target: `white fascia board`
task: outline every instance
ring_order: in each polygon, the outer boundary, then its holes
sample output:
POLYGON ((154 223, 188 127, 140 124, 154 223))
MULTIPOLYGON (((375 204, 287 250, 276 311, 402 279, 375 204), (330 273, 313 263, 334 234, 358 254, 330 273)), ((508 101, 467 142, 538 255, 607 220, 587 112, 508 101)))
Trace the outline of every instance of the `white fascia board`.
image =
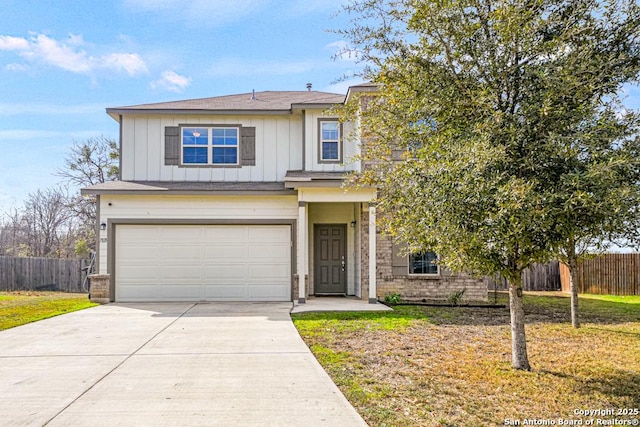
POLYGON ((298 200, 306 202, 370 202, 376 197, 376 189, 374 188, 347 189, 339 188, 300 188, 298 191, 298 200))

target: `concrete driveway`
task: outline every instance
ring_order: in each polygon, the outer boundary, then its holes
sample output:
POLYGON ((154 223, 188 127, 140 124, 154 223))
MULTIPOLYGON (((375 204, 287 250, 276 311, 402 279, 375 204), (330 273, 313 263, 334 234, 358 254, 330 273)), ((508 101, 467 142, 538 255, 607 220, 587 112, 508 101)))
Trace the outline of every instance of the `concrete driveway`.
POLYGON ((15 426, 269 426, 366 426, 363 421, 322 369, 299 336, 290 319, 291 303, 189 303, 149 304, 110 304, 72 313, 0 332, 0 424, 15 426))

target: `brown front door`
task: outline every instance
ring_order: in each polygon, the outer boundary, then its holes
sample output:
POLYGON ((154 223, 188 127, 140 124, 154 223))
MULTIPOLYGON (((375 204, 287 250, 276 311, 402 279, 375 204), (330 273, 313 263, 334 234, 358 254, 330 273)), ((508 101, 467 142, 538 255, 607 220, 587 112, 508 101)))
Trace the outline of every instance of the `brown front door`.
POLYGON ((346 225, 315 225, 314 232, 314 290, 316 295, 329 294, 346 294, 346 225))

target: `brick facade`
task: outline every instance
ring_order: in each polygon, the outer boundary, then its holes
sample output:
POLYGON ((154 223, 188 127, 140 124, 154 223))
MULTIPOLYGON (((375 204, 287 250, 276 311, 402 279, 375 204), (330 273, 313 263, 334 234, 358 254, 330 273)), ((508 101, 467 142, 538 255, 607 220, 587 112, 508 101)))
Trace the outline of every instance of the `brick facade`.
MULTIPOLYGON (((405 300, 434 299, 446 299, 453 294, 464 289, 463 301, 488 301, 487 279, 483 277, 478 278, 465 274, 455 274, 441 267, 439 276, 427 277, 409 276, 408 271, 408 264, 405 272, 399 272, 393 265, 393 248, 392 239, 383 235, 377 228, 376 244, 377 262, 377 298, 383 300, 385 295, 397 293, 405 300)), ((369 255, 368 226, 369 216, 368 212, 362 212, 360 224, 361 273, 362 293, 363 297, 368 295, 369 272, 369 255)))
POLYGON ((91 301, 96 303, 105 304, 110 302, 110 274, 94 274, 88 276, 89 280, 90 293, 89 294, 91 301))
MULTIPOLYGON (((292 293, 292 300, 294 301, 298 301, 299 299, 299 287, 300 277, 298 274, 294 274, 293 278, 292 293)), ((305 299, 307 299, 308 301, 309 295, 309 276, 305 274, 305 299)))

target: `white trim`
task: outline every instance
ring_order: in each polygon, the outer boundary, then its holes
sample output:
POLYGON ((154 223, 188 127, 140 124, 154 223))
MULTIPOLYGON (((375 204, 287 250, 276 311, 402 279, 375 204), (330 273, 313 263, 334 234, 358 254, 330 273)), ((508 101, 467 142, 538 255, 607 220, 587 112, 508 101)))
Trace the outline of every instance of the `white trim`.
POLYGON ((353 217, 353 210, 351 209, 352 215, 347 224, 347 295, 356 295, 356 271, 358 267, 355 256, 356 251, 355 236, 356 226, 352 227, 351 223, 356 221, 355 217, 353 217))
POLYGON ((376 210, 375 206, 370 204, 369 207, 369 301, 377 299, 377 281, 376 272, 377 268, 376 259, 376 210))
POLYGON ((180 166, 217 166, 221 167, 228 166, 236 166, 240 165, 240 149, 241 131, 239 126, 229 125, 182 125, 179 127, 180 131, 180 166), (236 145, 221 145, 213 143, 213 129, 232 129, 236 130, 236 145), (207 145, 185 144, 183 138, 185 129, 207 129, 207 145), (207 163, 186 163, 184 160, 184 148, 205 148, 207 151, 207 163), (215 148, 236 148, 236 163, 214 163, 214 156, 213 152, 215 148))
MULTIPOLYGON (((215 126, 211 128, 211 164, 215 166, 218 165, 238 165, 240 162, 240 145, 241 133, 240 128, 236 127, 219 126, 215 126), (226 145, 214 144, 213 140, 214 140, 213 134, 216 129, 228 130, 232 129, 236 131, 236 143, 235 147, 236 151, 236 163, 214 163, 214 154, 215 148, 231 148, 234 146, 226 145)), ((226 135, 224 136, 225 140, 226 140, 226 135)))
POLYGON ((376 188, 367 188, 349 189, 347 192, 345 189, 337 187, 335 188, 325 187, 323 188, 304 188, 298 190, 298 200, 308 202, 325 202, 329 203, 338 202, 368 202, 375 198, 376 194, 376 188))
POLYGON ((307 268, 308 264, 307 259, 308 235, 306 203, 298 206, 298 225, 297 223, 298 231, 298 248, 299 252, 297 261, 298 287, 299 294, 298 297, 300 302, 306 300, 306 286, 307 268))
POLYGON ((319 161, 324 162, 340 162, 342 158, 341 142, 341 129, 340 122, 336 119, 329 119, 325 120, 321 119, 319 122, 319 136, 320 154, 319 161), (326 123, 331 123, 337 125, 337 129, 338 135, 337 139, 323 139, 323 125, 326 123), (323 144, 326 142, 331 143, 336 143, 337 147, 337 158, 324 158, 324 148, 323 144))
MULTIPOLYGON (((435 277, 439 277, 440 275, 440 267, 438 263, 435 264, 437 271, 436 273, 411 273, 411 257, 416 254, 409 254, 407 257, 407 264, 408 270, 407 268, 408 276, 410 277, 414 277, 418 278, 422 277, 424 278, 435 277)), ((431 251, 425 251, 427 252, 431 252, 435 254, 435 252, 431 251)), ((439 258, 437 254, 436 255, 436 260, 439 258)))

